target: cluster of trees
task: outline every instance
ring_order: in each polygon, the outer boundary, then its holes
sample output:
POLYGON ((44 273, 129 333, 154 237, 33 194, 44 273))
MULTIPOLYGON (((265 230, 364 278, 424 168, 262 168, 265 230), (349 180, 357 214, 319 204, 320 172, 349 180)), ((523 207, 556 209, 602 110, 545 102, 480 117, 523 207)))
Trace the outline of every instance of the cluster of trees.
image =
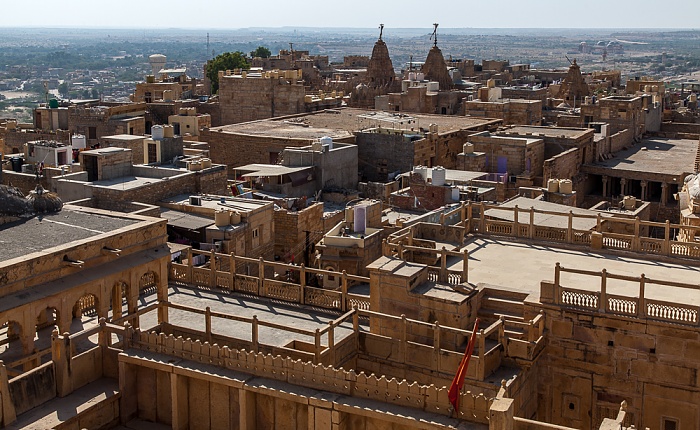
MULTIPOLYGON (((238 69, 242 69, 246 70, 250 68, 249 58, 247 58, 243 52, 239 51, 222 53, 206 63, 206 76, 210 79, 212 86, 212 94, 218 93, 219 84, 218 75, 219 71, 238 69)), ((256 50, 250 52, 250 58, 260 57, 261 58, 269 58, 272 52, 267 48, 263 46, 259 46, 256 50)))

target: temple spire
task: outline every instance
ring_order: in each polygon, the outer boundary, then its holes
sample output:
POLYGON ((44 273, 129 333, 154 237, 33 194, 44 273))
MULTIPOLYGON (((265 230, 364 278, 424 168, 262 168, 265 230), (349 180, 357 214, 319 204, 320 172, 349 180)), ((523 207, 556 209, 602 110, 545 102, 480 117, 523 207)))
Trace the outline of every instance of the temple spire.
POLYGON ((437 47, 437 30, 439 25, 438 23, 434 23, 433 26, 434 26, 434 30, 430 38, 434 40, 434 47, 437 47))
POLYGON ((382 36, 383 32, 384 24, 380 24, 379 28, 380 30, 379 40, 381 41, 382 40, 382 36))

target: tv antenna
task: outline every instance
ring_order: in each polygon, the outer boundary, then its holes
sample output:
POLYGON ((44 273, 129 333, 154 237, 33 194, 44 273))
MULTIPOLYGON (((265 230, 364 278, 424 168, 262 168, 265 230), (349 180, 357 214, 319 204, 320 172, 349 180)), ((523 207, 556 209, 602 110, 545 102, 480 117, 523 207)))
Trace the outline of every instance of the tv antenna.
POLYGON ((207 36, 207 51, 206 49, 207 54, 209 53, 210 49, 210 35, 208 31, 207 36))
POLYGON ((571 66, 573 63, 566 54, 565 57, 570 64, 571 66))
POLYGON ((384 24, 380 24, 379 28, 380 30, 379 41, 383 40, 382 39, 382 36, 383 32, 384 24))
POLYGON ((434 47, 437 47, 437 30, 439 25, 438 23, 434 23, 433 26, 434 26, 434 30, 431 36, 430 37, 431 40, 434 40, 434 47))

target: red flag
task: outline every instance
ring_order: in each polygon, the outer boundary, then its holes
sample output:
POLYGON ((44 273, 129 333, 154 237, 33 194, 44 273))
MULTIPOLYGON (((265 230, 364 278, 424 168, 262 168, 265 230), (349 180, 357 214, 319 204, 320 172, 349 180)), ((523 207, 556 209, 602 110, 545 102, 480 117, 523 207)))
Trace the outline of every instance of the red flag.
POLYGON ((475 322, 471 337, 468 342, 464 356, 461 361, 454 378, 448 391, 448 398, 450 402, 459 416, 459 396, 463 386, 468 366, 476 341, 476 336, 480 320, 477 318, 475 322))

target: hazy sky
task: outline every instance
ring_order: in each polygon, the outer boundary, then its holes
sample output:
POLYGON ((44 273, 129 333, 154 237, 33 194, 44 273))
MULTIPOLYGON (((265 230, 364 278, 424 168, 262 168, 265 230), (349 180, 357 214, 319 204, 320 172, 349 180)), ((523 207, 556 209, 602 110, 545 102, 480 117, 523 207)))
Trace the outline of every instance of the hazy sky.
POLYGON ((167 28, 231 29, 253 27, 350 27, 373 28, 381 22, 389 27, 416 28, 430 28, 433 22, 438 22, 441 27, 513 28, 545 27, 550 28, 700 28, 700 1, 696 0, 501 0, 421 0, 336 0, 320 1, 298 0, 167 0, 108 0, 104 1, 90 0, 2 0, 0 10, 0 27, 42 27, 167 28))

